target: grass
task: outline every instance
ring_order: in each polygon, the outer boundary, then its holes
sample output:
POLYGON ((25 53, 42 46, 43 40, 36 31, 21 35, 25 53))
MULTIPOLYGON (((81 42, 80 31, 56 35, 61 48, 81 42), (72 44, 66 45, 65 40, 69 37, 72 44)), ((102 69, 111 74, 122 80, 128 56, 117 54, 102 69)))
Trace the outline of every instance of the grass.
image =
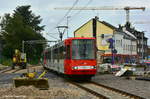
MULTIPOLYGON (((12 66, 12 59, 7 58, 3 57, 4 58, 0 58, 0 64, 4 65, 5 66, 12 66)), ((39 63, 39 59, 34 59, 27 61, 29 64, 36 65, 39 63)))
POLYGON ((5 58, 1 58, 0 61, 1 64, 5 66, 12 66, 12 59, 5 58))

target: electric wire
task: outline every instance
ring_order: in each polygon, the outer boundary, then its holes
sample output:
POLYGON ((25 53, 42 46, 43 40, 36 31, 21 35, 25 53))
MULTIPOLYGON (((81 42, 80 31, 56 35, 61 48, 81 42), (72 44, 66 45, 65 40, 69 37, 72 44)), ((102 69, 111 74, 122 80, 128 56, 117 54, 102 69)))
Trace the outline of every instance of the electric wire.
POLYGON ((48 34, 48 36, 57 40, 59 40, 59 39, 51 35, 46 33, 47 36, 48 34))
POLYGON ((71 16, 71 18, 76 16, 80 14, 83 10, 84 9, 94 0, 89 0, 85 6, 80 10, 71 16))
POLYGON ((49 30, 51 31, 55 30, 58 25, 64 20, 64 18, 68 16, 68 15, 74 7, 75 7, 79 0, 76 0, 73 4, 72 6, 66 13, 57 23, 58 24, 54 25, 56 26, 49 30))

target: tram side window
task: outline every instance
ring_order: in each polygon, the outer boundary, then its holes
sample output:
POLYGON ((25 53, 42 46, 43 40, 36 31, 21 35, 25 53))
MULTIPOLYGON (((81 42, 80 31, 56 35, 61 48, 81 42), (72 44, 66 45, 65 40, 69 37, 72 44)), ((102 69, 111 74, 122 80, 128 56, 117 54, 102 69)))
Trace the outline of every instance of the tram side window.
POLYGON ((64 59, 64 46, 61 46, 59 49, 59 59, 64 59))
POLYGON ((53 58, 52 62, 54 62, 55 58, 55 50, 53 48, 52 53, 52 60, 53 58))
POLYGON ((67 45, 66 50, 66 59, 70 59, 70 45, 67 45))
POLYGON ((46 59, 48 59, 48 52, 46 52, 46 59))
POLYGON ((51 52, 49 50, 48 54, 48 58, 51 62, 51 52))
POLYGON ((55 58, 58 62, 58 49, 56 47, 55 52, 55 57, 54 60, 55 58))
POLYGON ((58 59, 57 58, 58 51, 59 50, 55 49, 53 51, 53 62, 58 59))

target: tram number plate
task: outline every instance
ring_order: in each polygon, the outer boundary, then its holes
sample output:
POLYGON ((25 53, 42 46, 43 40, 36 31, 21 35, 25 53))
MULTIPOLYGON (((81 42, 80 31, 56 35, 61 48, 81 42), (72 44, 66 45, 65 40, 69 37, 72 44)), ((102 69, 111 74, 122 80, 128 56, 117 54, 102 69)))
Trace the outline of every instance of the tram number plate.
POLYGON ((78 69, 91 69, 90 66, 78 66, 78 69))

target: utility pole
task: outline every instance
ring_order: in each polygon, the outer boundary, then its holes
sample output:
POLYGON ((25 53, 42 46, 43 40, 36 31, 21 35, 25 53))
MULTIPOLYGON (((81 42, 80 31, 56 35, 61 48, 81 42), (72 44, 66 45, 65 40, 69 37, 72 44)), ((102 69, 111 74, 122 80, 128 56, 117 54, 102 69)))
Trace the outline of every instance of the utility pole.
POLYGON ((67 28, 68 26, 67 31, 67 38, 69 38, 69 18, 71 18, 71 16, 67 16, 67 28))
POLYGON ((143 42, 144 44, 143 40, 143 36, 144 32, 142 32, 142 62, 143 60, 143 42))

